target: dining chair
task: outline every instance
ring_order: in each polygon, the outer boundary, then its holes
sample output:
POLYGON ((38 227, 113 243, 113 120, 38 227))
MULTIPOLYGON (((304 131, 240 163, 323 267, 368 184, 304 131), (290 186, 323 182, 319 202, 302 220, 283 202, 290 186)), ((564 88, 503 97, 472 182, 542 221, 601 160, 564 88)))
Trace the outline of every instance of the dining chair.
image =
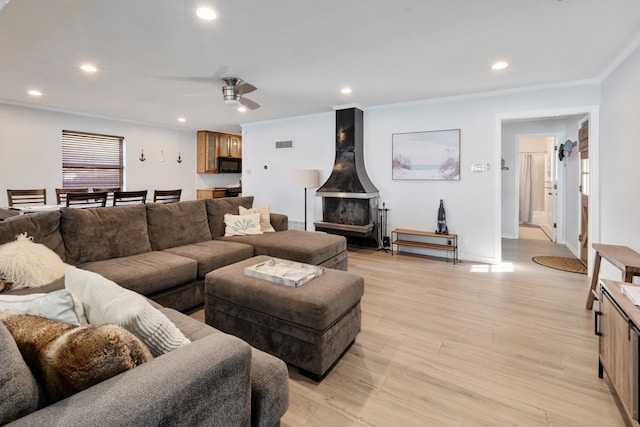
POLYGON ((56 193, 56 201, 58 205, 66 205, 66 202, 67 194, 71 192, 87 192, 90 190, 87 188, 57 188, 55 189, 56 193))
POLYGON ((116 190, 117 191, 121 191, 121 187, 106 187, 104 188, 93 188, 92 190, 95 192, 106 192, 108 193, 107 198, 107 205, 112 205, 113 203, 113 196, 116 190))
POLYGON ((176 190, 154 190, 154 196, 153 201, 159 203, 170 203, 179 202, 181 197, 181 188, 176 190))
POLYGON ((98 207, 105 207, 107 199, 107 192, 69 192, 66 196, 66 206, 69 207, 81 208, 98 207))
POLYGON ((147 190, 143 190, 139 191, 114 191, 113 206, 121 205, 136 204, 142 204, 146 203, 147 190))
POLYGON ((28 205, 46 205, 46 189, 13 190, 7 189, 7 196, 9 208, 15 205, 19 206, 28 205))

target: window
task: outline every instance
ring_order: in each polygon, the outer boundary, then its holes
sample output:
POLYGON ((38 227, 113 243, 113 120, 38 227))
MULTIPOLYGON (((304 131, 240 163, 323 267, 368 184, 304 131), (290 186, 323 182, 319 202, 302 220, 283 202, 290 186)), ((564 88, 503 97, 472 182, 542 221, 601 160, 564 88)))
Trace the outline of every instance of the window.
POLYGON ((124 137, 95 134, 62 130, 62 166, 63 172, 62 187, 67 188, 100 188, 123 187, 123 151, 124 137))

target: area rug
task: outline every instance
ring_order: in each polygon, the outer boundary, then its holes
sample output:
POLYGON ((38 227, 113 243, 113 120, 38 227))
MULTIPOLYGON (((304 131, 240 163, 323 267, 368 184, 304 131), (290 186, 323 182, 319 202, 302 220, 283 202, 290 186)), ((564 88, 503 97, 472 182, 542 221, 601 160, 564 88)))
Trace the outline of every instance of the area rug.
POLYGON ((587 274, 587 269, 578 259, 574 258, 567 257, 549 256, 537 256, 532 258, 533 261, 541 265, 559 270, 570 272, 583 274, 587 274))

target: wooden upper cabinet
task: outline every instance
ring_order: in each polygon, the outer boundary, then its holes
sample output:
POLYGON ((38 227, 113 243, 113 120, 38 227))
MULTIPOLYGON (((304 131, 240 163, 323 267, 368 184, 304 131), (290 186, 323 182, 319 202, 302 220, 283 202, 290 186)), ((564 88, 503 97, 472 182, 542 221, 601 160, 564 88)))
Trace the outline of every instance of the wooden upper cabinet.
POLYGON ((220 157, 241 158, 241 137, 236 135, 228 134, 219 134, 218 138, 218 156, 220 157))
POLYGON ((242 158, 241 136, 203 130, 197 132, 197 173, 218 173, 218 158, 223 157, 242 158))

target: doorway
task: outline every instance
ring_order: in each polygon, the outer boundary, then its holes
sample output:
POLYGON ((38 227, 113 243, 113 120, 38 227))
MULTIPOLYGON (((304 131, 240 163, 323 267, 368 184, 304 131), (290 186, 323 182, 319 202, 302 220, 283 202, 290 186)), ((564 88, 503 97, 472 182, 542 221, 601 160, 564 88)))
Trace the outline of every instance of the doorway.
POLYGON ((556 242, 555 227, 556 199, 557 191, 555 160, 554 154, 557 143, 557 135, 544 135, 540 136, 518 136, 519 158, 519 189, 518 212, 519 238, 529 238, 532 234, 538 236, 546 236, 548 240, 556 242), (542 233, 532 231, 526 228, 538 228, 542 233))
MULTIPOLYGON (((552 154, 555 164, 556 181, 554 206, 555 242, 567 247, 575 257, 588 260, 594 257, 592 242, 598 242, 600 236, 599 227, 593 225, 599 223, 600 214, 599 209, 598 173, 599 167, 599 111, 597 106, 584 106, 575 108, 518 113, 499 114, 497 120, 500 137, 500 152, 496 155, 502 158, 502 170, 499 178, 501 190, 500 222, 502 229, 502 238, 511 239, 519 239, 519 172, 520 168, 519 141, 521 137, 555 136, 557 144, 570 140, 577 145, 579 138, 578 131, 583 123, 588 120, 588 128, 582 131, 582 136, 589 138, 582 146, 583 150, 588 147, 588 164, 582 162, 576 146, 573 154, 560 159, 557 151, 552 154), (581 189, 588 194, 588 203, 584 207, 585 212, 581 212, 581 194, 578 190, 580 184, 585 184, 581 189), (579 240, 579 236, 589 242, 585 245, 579 240), (581 256, 581 249, 586 253, 586 257, 581 256), (584 231, 580 229, 584 218, 584 231)), ((501 238, 496 244, 498 256, 502 256, 501 238)), ((591 274, 592 262, 587 263, 591 274)))

